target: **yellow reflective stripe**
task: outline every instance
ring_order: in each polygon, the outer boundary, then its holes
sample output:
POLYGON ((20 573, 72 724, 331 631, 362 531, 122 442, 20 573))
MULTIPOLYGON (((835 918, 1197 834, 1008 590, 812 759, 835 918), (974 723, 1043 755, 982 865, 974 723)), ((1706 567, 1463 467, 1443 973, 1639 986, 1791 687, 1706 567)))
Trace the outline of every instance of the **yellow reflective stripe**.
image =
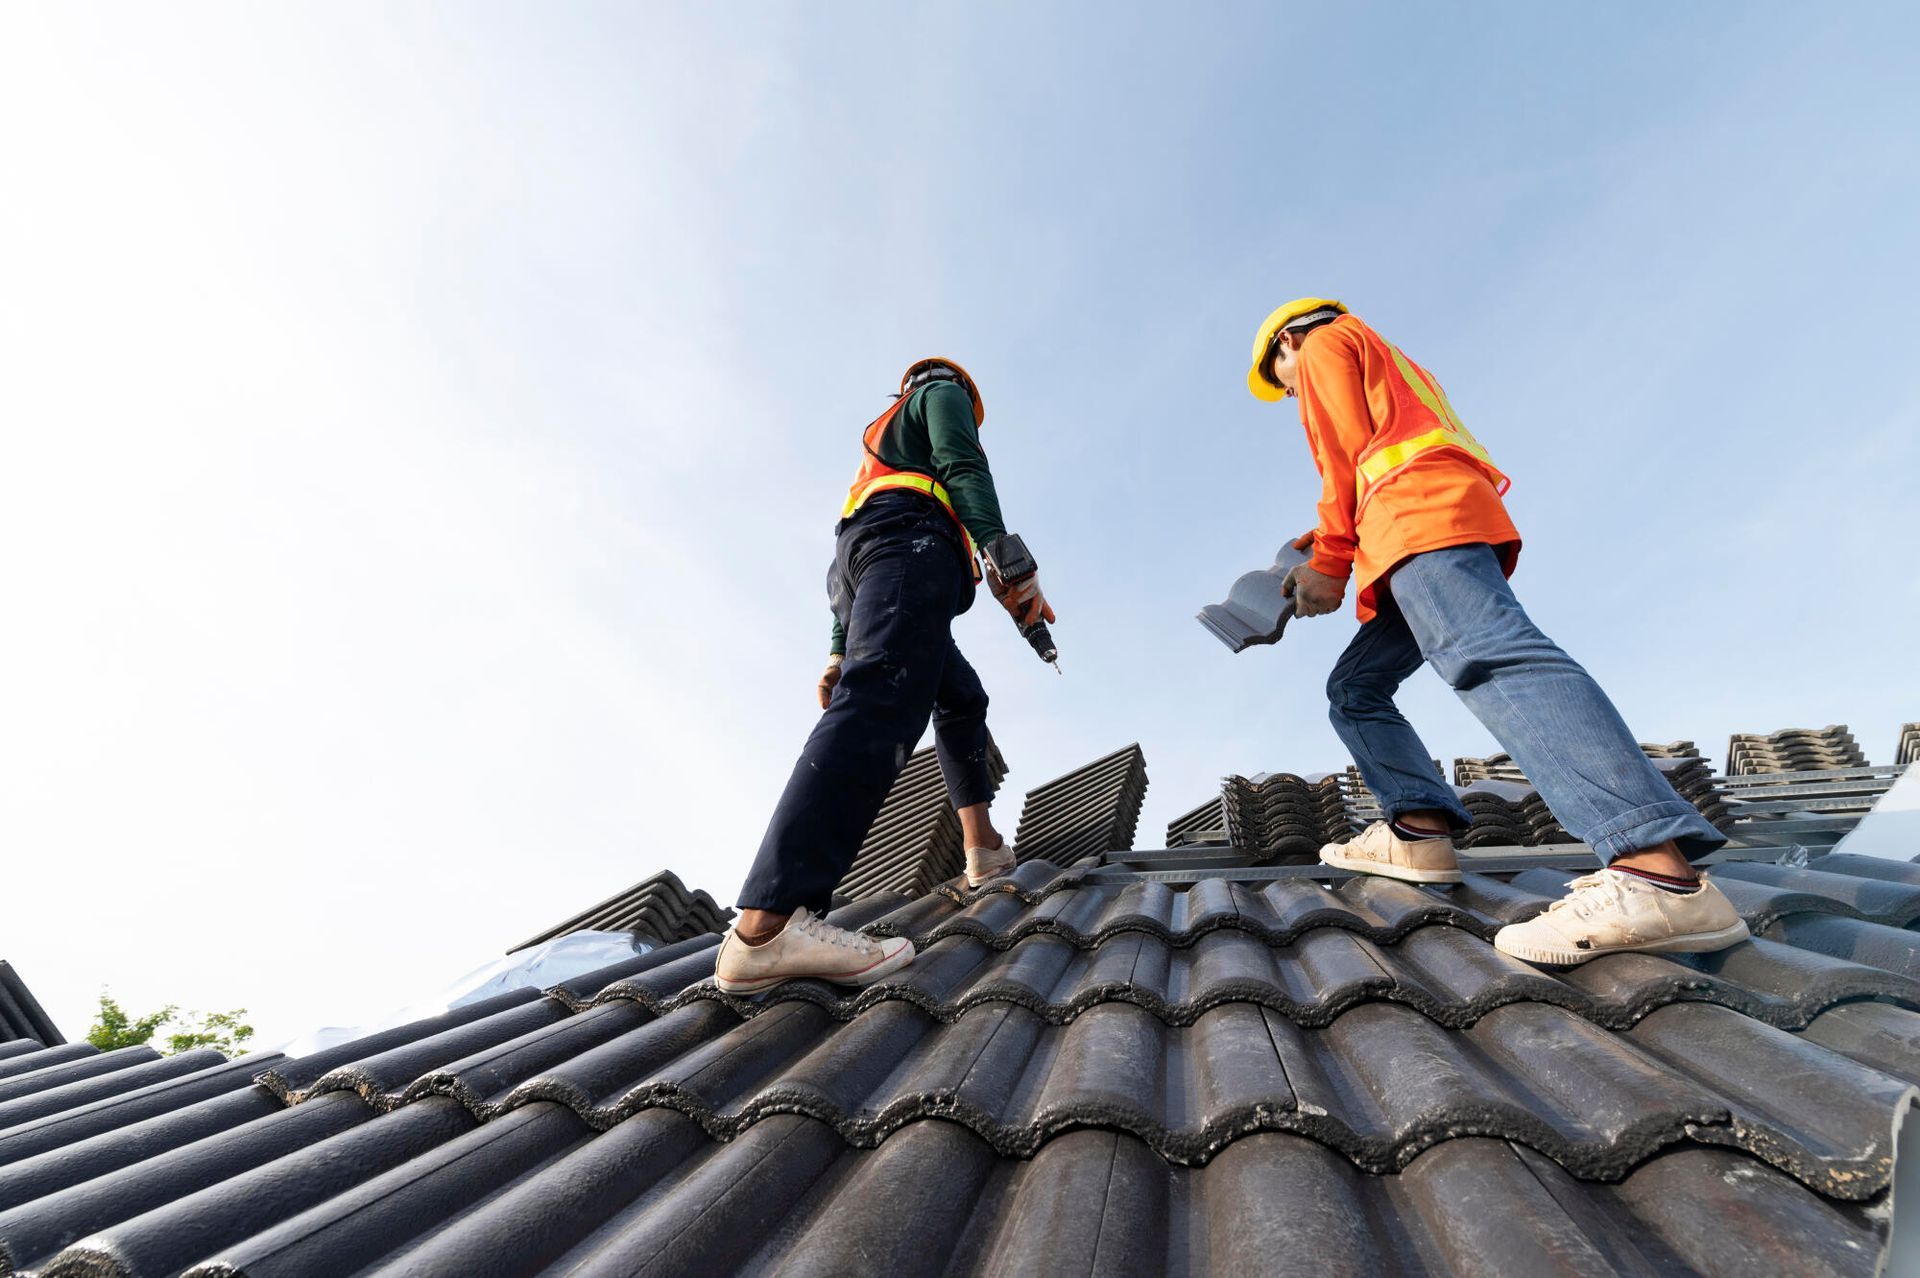
POLYGON ((1414 438, 1382 447, 1357 464, 1357 472, 1365 482, 1376 482, 1390 471, 1403 465, 1421 453, 1453 443, 1458 437, 1449 428, 1441 427, 1414 438))
POLYGON ((1496 470, 1487 451, 1463 425, 1437 382, 1431 382, 1391 343, 1387 347, 1402 378, 1424 406, 1446 425, 1413 438, 1383 447, 1359 462, 1356 468, 1356 491, 1363 496, 1368 487, 1421 454, 1437 448, 1452 447, 1468 453, 1487 466, 1496 470))
POLYGON ((1435 416, 1455 430, 1469 435, 1436 384, 1430 384, 1396 346, 1386 345, 1403 379, 1421 401, 1435 416))
POLYGON ((1440 427, 1408 440, 1385 446, 1360 461, 1356 467, 1356 492, 1363 497, 1369 487, 1422 454, 1440 448, 1456 448, 1469 454, 1490 468, 1496 470, 1487 451, 1465 432, 1440 427))
POLYGON ((908 473, 901 473, 876 478, 850 494, 842 512, 842 518, 850 516, 874 493, 886 489, 907 488, 931 496, 952 511, 952 504, 947 491, 939 482, 923 475, 908 473))
MULTIPOLYGON (((941 504, 959 521, 948 492, 942 484, 926 476, 909 473, 898 473, 892 475, 877 477, 850 495, 843 509, 841 518, 850 517, 873 493, 888 489, 909 489, 931 496, 941 504)), ((977 560, 978 551, 971 533, 961 524, 970 558, 977 560)), ((981 579, 977 561, 974 567, 975 580, 981 579)))

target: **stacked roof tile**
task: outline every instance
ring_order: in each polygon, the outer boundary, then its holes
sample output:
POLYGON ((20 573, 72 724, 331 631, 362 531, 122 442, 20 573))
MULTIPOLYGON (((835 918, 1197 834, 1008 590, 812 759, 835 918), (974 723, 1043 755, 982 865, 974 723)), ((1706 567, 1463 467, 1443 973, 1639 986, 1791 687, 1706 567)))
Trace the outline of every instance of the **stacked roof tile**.
POLYGON ((690 890, 672 871, 662 871, 560 924, 512 948, 509 953, 580 931, 625 931, 656 945, 725 929, 734 912, 719 905, 705 890, 690 890))
MULTIPOLYGON (((930 747, 914 754, 895 782, 837 893, 847 900, 892 893, 920 894, 961 873, 965 862, 964 842, 958 816, 951 805, 934 750, 930 747)), ((997 745, 990 742, 989 771, 996 790, 1009 769, 997 745)))
POLYGON ((1470 848, 1485 846, 1526 846, 1577 841, 1561 826, 1536 790, 1524 782, 1497 780, 1479 780, 1463 787, 1456 787, 1456 793, 1472 819, 1471 827, 1456 839, 1458 846, 1470 848))
POLYGON ((48 1045, 61 1044, 65 1041, 44 1010, 10 963, 0 959, 0 1044, 18 1040, 30 1039, 48 1045))
POLYGON ((1894 761, 1896 765, 1903 766, 1920 761, 1920 723, 1907 723, 1901 728, 1894 761))
POLYGON ((1136 742, 1028 792, 1014 839, 1021 862, 1038 860, 1064 866, 1092 854, 1132 849, 1147 783, 1144 754, 1136 742))
MULTIPOLYGON (((1456 786, 1466 786, 1481 780, 1491 780, 1525 782, 1527 778, 1509 754, 1501 752, 1483 758, 1457 757, 1454 762, 1453 775, 1456 786)), ((1701 753, 1693 741, 1681 740, 1668 743, 1640 743, 1640 749, 1651 760, 1701 759, 1701 753)))
MULTIPOLYGON (((1733 817, 1708 764, 1691 741, 1677 741, 1663 745, 1642 743, 1641 747, 1683 799, 1694 805, 1716 828, 1727 829, 1733 817)), ((1526 814, 1512 813, 1512 819, 1537 830, 1536 837, 1522 841, 1535 844, 1567 841, 1570 837, 1560 828, 1509 755, 1501 753, 1483 758, 1457 757, 1454 764, 1454 784, 1463 797, 1484 781, 1528 786, 1532 799, 1525 802, 1526 814)), ((1489 807, 1490 825, 1508 818, 1489 807)), ((1501 841, 1490 833, 1477 841, 1490 844, 1501 841)), ((1469 836, 1464 845, 1475 845, 1469 836)))
POLYGON ((1222 780, 1222 800, 1231 844, 1249 851, 1262 863, 1307 863, 1317 860, 1320 847, 1329 842, 1347 840, 1353 834, 1348 805, 1352 780, 1343 773, 1298 774, 1282 772, 1260 774, 1253 778, 1229 776, 1222 780))
POLYGON ((1207 844, 1218 844, 1230 842, 1224 800, 1217 796, 1172 819, 1168 825, 1167 846, 1171 848, 1207 844))
POLYGON ((263 1276, 374 1272, 523 1274, 1301 1272, 1873 1274, 1887 1246, 1896 1131, 1920 1077, 1920 866, 1834 855, 1805 868, 1727 864, 1720 879, 1758 938, 1714 956, 1613 955, 1558 973, 1515 962, 1487 944, 1498 925, 1532 916, 1563 890, 1565 875, 1543 869, 1434 889, 1375 878, 1110 883, 1041 862, 975 893, 950 885, 904 905, 864 900, 837 913, 840 922, 916 939, 918 962, 859 992, 796 981, 751 1001, 722 995, 711 982, 717 936, 680 942, 544 992, 519 991, 302 1059, 0 1045, 0 1273, 263 1276))
POLYGON ((1846 725, 1833 725, 1822 729, 1788 729, 1768 734, 1735 734, 1730 737, 1726 771, 1730 777, 1754 774, 1861 768, 1868 766, 1866 758, 1846 725))

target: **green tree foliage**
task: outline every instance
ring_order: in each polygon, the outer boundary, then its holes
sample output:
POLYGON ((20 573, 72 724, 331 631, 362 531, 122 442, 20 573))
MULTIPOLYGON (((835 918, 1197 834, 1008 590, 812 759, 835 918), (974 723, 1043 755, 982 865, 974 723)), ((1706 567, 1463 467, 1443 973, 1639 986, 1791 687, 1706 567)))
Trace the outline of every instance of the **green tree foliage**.
POLYGON ((162 1054, 171 1055, 203 1047, 213 1047, 232 1057, 246 1052, 245 1043, 254 1035, 254 1028, 242 1020, 248 1014, 244 1008, 202 1014, 191 1011, 182 1016, 177 1005, 170 1004, 154 1012, 135 1017, 129 1013, 103 989, 99 999, 99 1016, 87 1035, 88 1042, 102 1051, 149 1044, 163 1027, 171 1024, 176 1030, 163 1038, 162 1054))
POLYGON ((180 1022, 182 1030, 168 1036, 164 1054, 171 1055, 202 1047, 216 1048, 230 1057, 244 1053, 244 1043, 254 1035, 254 1028, 240 1020, 248 1014, 243 1007, 226 1012, 188 1013, 189 1018, 199 1017, 198 1028, 194 1028, 189 1020, 180 1022))

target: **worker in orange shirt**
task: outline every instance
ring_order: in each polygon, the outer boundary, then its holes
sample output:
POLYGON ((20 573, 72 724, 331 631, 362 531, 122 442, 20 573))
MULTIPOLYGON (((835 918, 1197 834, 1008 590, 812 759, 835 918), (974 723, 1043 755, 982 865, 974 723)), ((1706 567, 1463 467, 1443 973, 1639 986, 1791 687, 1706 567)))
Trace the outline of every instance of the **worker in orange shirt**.
POLYGON ((1317 528, 1294 543, 1311 557, 1290 573, 1285 587, 1302 618, 1338 610, 1352 579, 1361 627, 1328 678, 1331 721, 1386 815, 1350 842, 1323 847, 1320 860, 1332 866, 1415 882, 1452 883, 1461 878, 1452 836, 1469 825, 1469 815, 1392 699, 1399 685, 1424 662, 1433 666, 1521 768, 1564 827, 1594 848, 1604 868, 1571 882, 1567 895, 1534 919, 1499 930, 1496 947, 1530 962, 1563 966, 1620 951, 1695 952, 1718 950, 1748 937, 1732 903, 1693 864, 1726 840, 1648 761, 1607 696, 1590 675, 1533 624, 1508 585, 1522 543, 1501 499, 1509 482, 1454 412, 1437 380, 1335 299, 1302 297, 1272 312, 1256 334, 1247 385, 1263 401, 1295 397, 1323 485, 1317 528))

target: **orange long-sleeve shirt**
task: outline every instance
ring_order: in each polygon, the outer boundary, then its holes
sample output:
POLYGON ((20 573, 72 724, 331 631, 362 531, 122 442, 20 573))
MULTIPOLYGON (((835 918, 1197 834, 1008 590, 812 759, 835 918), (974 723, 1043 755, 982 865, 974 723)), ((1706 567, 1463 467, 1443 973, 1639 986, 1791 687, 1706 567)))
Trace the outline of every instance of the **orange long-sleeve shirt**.
POLYGON ((1311 567, 1335 578, 1355 577, 1357 615, 1363 623, 1377 615, 1377 585, 1409 556, 1447 546, 1485 542, 1497 547, 1505 571, 1511 576, 1521 541, 1501 498, 1507 482, 1454 415, 1437 381, 1355 316, 1345 315, 1309 334, 1299 352, 1298 396, 1303 424, 1323 485, 1311 567))

